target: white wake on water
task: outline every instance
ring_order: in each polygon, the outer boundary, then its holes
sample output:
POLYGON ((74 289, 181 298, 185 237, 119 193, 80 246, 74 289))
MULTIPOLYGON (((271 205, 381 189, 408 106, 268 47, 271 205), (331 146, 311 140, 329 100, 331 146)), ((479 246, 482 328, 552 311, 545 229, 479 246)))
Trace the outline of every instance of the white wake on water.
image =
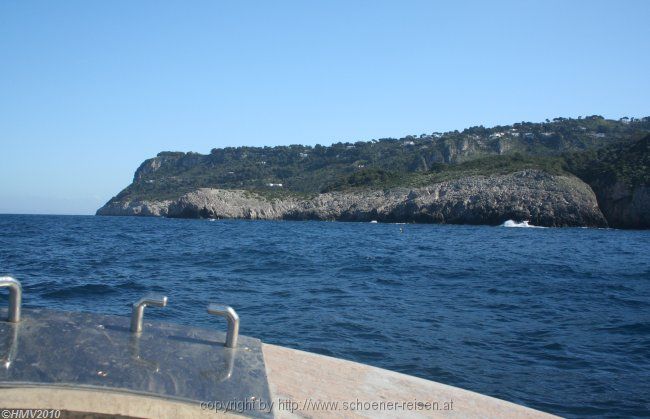
POLYGON ((517 222, 513 220, 508 220, 499 226, 503 227, 507 227, 526 228, 544 228, 546 227, 532 225, 527 221, 517 222))

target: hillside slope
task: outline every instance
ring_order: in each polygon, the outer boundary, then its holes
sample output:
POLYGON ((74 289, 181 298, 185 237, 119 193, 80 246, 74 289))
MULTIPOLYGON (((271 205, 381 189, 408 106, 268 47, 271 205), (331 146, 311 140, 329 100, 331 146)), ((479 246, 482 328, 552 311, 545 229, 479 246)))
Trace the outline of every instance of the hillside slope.
POLYGON ((557 119, 538 124, 524 123, 492 128, 474 127, 463 131, 354 143, 339 143, 328 146, 246 147, 215 149, 209 154, 164 152, 142 163, 135 173, 133 182, 98 211, 97 215, 159 215, 177 217, 203 217, 354 220, 378 219, 388 221, 483 223, 493 224, 509 218, 532 221, 544 225, 578 225, 647 228, 647 179, 643 176, 647 155, 647 135, 650 131, 650 119, 613 121, 594 116, 583 119, 557 119), (445 192, 444 198, 420 202, 404 198, 431 189, 462 191, 455 195, 445 192), (410 210, 400 212, 404 205, 411 205, 410 210), (598 202, 590 187, 597 191, 598 202), (635 160, 630 155, 642 156, 635 160))
POLYGON ((565 157, 567 169, 574 173, 587 182, 595 192, 601 209, 605 215, 611 227, 620 228, 650 228, 650 134, 640 140, 616 144, 600 149, 565 157))

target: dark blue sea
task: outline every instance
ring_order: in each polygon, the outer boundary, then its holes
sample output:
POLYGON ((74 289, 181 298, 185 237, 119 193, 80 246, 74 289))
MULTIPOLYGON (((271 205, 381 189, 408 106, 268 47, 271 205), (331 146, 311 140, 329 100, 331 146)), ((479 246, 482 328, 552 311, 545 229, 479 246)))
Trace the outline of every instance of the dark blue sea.
MULTIPOLYGON (((130 315, 130 304, 149 292, 169 295, 168 308, 147 310, 147 318, 211 328, 223 328, 223 323, 206 313, 207 302, 222 302, 234 306, 241 318, 241 333, 272 343, 370 364, 468 389, 563 416, 650 416, 650 231, 566 228, 552 229, 430 225, 310 222, 224 221, 116 217, 0 215, 0 275, 11 275, 23 282, 25 306, 130 315)), ((1 292, 0 303, 6 305, 7 292, 1 292)))

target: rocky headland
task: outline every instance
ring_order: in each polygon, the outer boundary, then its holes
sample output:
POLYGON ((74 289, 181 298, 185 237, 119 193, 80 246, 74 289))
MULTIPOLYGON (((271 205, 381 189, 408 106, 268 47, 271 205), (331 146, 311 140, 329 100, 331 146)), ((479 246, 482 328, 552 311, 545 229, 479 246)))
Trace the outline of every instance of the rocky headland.
POLYGON ((324 146, 238 147, 212 150, 210 154, 165 152, 142 163, 135 173, 133 182, 97 211, 97 215, 289 220, 367 221, 498 225, 507 220, 527 221, 534 225, 631 228, 650 228, 650 118, 611 120, 593 116, 578 120, 559 118, 543 123, 523 123, 491 128, 476 127, 454 132, 324 146))
POLYGON ((130 215, 196 218, 218 218, 285 220, 362 221, 444 223, 457 224, 499 224, 509 219, 518 220, 529 220, 533 225, 548 226, 581 226, 604 227, 607 223, 599 208, 595 195, 589 186, 574 176, 556 176, 537 170, 527 170, 506 175, 492 176, 475 176, 433 184, 425 187, 323 193, 311 198, 302 199, 295 197, 269 198, 250 191, 201 188, 173 200, 111 201, 97 211, 97 215, 130 215))

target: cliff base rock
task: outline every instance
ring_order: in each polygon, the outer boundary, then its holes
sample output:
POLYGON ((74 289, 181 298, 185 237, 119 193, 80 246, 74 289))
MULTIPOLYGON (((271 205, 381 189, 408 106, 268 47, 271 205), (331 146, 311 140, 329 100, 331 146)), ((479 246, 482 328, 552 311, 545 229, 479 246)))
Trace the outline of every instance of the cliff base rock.
POLYGON ((148 201, 112 200, 97 211, 97 215, 131 215, 194 218, 220 218, 286 220, 307 220, 405 222, 497 225, 509 219, 520 221, 528 220, 531 224, 543 226, 575 226, 606 227, 607 223, 597 204, 596 197, 590 187, 576 177, 552 175, 539 170, 526 170, 504 175, 466 177, 419 188, 398 188, 386 190, 364 190, 324 193, 309 199, 294 197, 271 199, 246 190, 201 188, 174 200, 148 201))

